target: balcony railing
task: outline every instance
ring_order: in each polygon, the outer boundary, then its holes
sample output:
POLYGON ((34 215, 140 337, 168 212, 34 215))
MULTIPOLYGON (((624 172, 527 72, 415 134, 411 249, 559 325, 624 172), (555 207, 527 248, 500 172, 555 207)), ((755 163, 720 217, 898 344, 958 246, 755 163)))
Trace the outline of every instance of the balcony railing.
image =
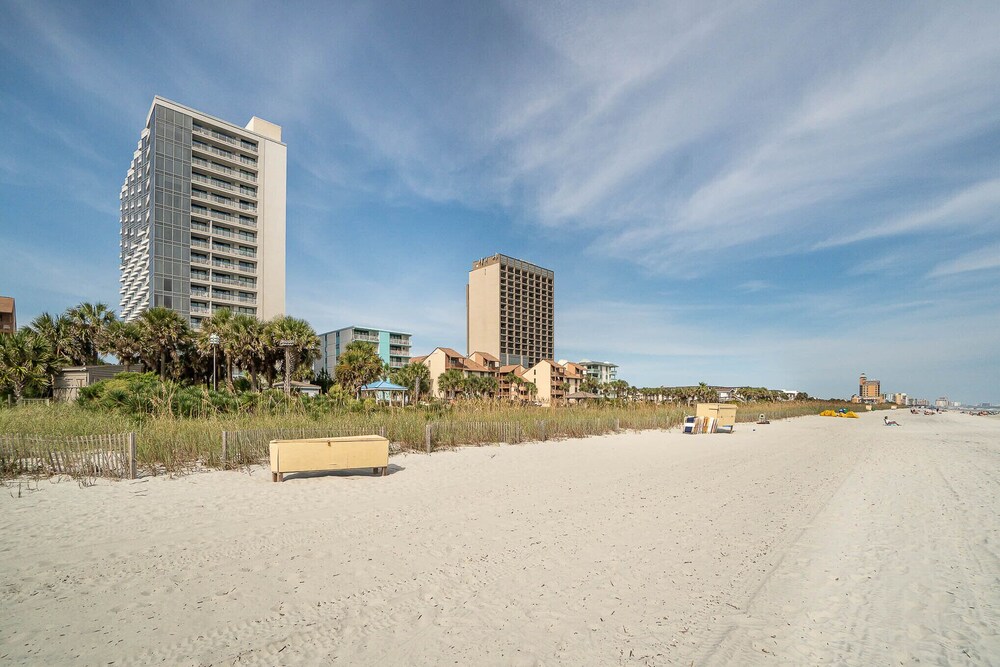
POLYGON ((203 258, 195 256, 191 256, 191 262, 194 263, 202 264, 206 264, 206 265, 210 263, 208 258, 203 258))
POLYGON ((211 297, 215 300, 222 300, 234 302, 255 304, 257 300, 253 297, 249 297, 229 294, 229 295, 215 292, 211 297))
POLYGON ((256 289, 256 282, 251 280, 230 278, 213 273, 211 280, 214 282, 224 284, 228 284, 248 289, 256 289))
POLYGON ((214 235, 238 239, 245 242, 256 243, 256 236, 245 232, 235 232, 219 227, 212 226, 212 233, 214 235))
POLYGON ((194 133, 215 138, 220 141, 258 153, 257 147, 249 142, 206 128, 200 126, 194 125, 192 129, 194 133))
POLYGON ((236 186, 227 182, 202 176, 199 174, 192 174, 192 181, 200 183, 221 189, 236 192, 237 190, 236 186))

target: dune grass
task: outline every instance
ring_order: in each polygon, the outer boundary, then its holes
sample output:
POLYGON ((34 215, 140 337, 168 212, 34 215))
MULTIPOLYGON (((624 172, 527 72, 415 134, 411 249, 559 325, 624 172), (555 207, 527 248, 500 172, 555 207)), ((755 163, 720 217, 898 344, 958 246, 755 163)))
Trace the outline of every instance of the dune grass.
MULTIPOLYGON (((446 408, 311 412, 293 407, 280 414, 224 415, 189 418, 170 416, 133 417, 114 412, 88 409, 75 404, 26 405, 0 409, 0 433, 56 437, 136 432, 138 466, 146 474, 182 470, 197 466, 217 467, 222 465, 222 432, 257 431, 263 439, 270 433, 290 430, 329 431, 331 435, 364 431, 381 432, 403 449, 425 450, 427 426, 431 424, 432 449, 506 441, 519 442, 598 435, 620 430, 666 429, 680 425, 685 414, 694 414, 693 405, 630 403, 555 408, 523 407, 485 402, 469 402, 446 408)), ((737 421, 755 421, 762 412, 771 420, 813 414, 850 405, 825 401, 803 401, 795 402, 740 404, 737 421)))

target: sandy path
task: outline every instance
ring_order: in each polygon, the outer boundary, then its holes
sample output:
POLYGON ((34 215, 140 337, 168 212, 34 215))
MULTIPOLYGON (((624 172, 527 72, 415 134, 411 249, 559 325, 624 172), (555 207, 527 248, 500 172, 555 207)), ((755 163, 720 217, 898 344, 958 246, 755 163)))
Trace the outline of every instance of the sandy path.
POLYGON ((997 637, 1000 421, 956 415, 912 418, 907 412, 902 429, 885 429, 874 415, 855 421, 810 417, 713 437, 657 432, 394 457, 389 477, 319 476, 271 484, 265 471, 212 473, 79 488, 75 482, 42 482, 37 492, 0 496, 0 591, 0 661, 17 663, 316 664, 529 664, 812 663, 881 664, 914 661, 984 664, 1000 655, 997 637))

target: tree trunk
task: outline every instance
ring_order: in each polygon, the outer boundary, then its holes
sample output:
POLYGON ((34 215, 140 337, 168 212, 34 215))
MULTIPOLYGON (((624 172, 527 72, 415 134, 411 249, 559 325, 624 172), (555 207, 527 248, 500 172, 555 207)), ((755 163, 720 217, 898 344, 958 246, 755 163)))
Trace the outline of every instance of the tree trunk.
POLYGON ((166 349, 162 347, 160 354, 160 378, 161 382, 165 381, 166 353, 166 349))

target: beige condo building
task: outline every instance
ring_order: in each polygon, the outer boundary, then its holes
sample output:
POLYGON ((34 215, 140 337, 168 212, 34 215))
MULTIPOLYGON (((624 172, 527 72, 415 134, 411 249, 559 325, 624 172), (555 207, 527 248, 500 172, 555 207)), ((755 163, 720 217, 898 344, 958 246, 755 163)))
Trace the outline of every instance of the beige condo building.
POLYGON ((16 314, 15 299, 12 297, 0 296, 0 334, 12 334, 17 331, 16 318, 16 314))
POLYGON ((536 386, 537 392, 536 398, 543 406, 550 407, 563 404, 567 393, 567 387, 566 368, 551 359, 544 359, 531 367, 525 372, 524 379, 531 382, 536 386))
POLYGON ((121 192, 121 313, 124 320, 132 320, 149 307, 166 307, 181 313, 197 329, 202 319, 223 308, 268 319, 285 313, 286 145, 281 141, 281 127, 256 117, 242 127, 157 96, 153 101, 121 192))
POLYGON ((554 357, 554 272, 536 265, 501 254, 496 254, 474 262, 467 287, 467 352, 481 351, 498 358, 502 365, 519 365, 528 368, 545 359, 554 357))

